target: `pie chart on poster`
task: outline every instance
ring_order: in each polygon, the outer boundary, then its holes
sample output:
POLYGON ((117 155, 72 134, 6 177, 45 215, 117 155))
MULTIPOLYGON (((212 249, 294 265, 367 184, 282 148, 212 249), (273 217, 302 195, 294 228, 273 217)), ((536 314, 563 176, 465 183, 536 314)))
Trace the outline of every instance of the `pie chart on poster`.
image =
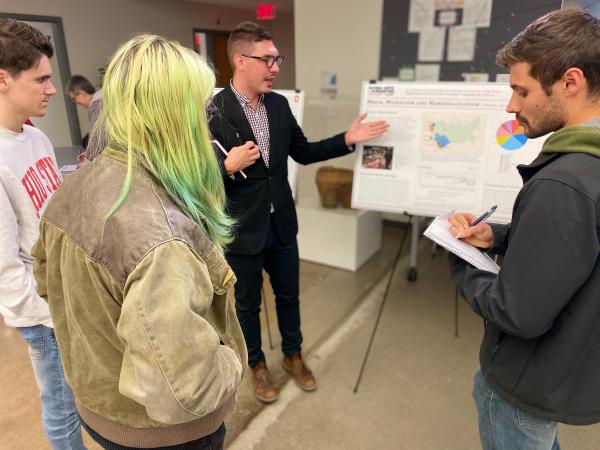
POLYGON ((499 145, 506 150, 513 151, 518 150, 524 146, 528 140, 524 133, 524 127, 516 120, 510 120, 501 124, 496 133, 496 139, 499 145))

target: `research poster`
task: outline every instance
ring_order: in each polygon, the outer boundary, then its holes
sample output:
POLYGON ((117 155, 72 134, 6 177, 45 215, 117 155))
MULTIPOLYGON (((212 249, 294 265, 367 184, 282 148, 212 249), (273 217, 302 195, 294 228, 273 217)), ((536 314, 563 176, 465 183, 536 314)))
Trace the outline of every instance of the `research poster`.
POLYGON ((540 153, 545 137, 529 140, 512 114, 505 112, 512 91, 508 85, 496 83, 374 83, 364 82, 362 86, 361 112, 368 112, 368 120, 384 119, 391 125, 390 130, 379 139, 357 146, 352 201, 353 208, 429 216, 445 214, 452 210, 469 212, 478 215, 493 205, 499 205, 490 221, 502 223, 510 221, 514 200, 523 183, 515 167, 520 164, 528 164, 540 153))
MULTIPOLYGON (((299 126, 302 127, 302 123, 304 107, 304 100, 305 98, 304 91, 294 90, 274 90, 274 92, 284 96, 288 101, 291 111, 299 126)), ((292 192, 293 198, 296 199, 298 170, 298 164, 290 157, 288 157, 288 179, 292 192)), ((215 88, 214 93, 216 94, 222 90, 222 88, 215 88)))

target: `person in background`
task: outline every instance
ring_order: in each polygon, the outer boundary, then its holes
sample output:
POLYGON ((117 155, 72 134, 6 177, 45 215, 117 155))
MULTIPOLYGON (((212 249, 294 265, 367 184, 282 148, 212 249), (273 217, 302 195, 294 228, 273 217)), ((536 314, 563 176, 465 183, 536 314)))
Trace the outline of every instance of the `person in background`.
POLYGON ((54 54, 50 40, 38 30, 28 24, 0 17, 0 311, 7 325, 16 328, 28 345, 36 381, 40 390, 43 428, 52 448, 56 450, 84 449, 78 417, 72 392, 65 379, 48 306, 36 291, 33 269, 32 246, 38 238, 40 217, 62 182, 51 143, 42 131, 25 123, 29 117, 45 116, 48 103, 56 91, 50 80, 53 71, 49 60, 54 54))
POLYGON ((213 94, 215 78, 205 61, 191 50, 159 36, 143 35, 130 40, 117 51, 107 69, 104 84, 104 111, 99 124, 106 132, 108 146, 99 157, 68 177, 47 208, 40 225, 40 238, 33 251, 39 294, 49 302, 67 378, 72 387, 83 426, 102 447, 113 450, 136 448, 222 449, 225 435, 224 419, 234 406, 234 398, 247 358, 242 333, 227 294, 236 279, 223 254, 223 247, 230 241, 232 220, 225 214, 225 195, 218 163, 212 149, 205 108, 213 94), (167 72, 168 78, 155 76, 167 72))
POLYGON ((228 48, 229 59, 234 71, 233 78, 227 86, 215 96, 212 108, 216 113, 210 123, 212 134, 229 153, 226 158, 219 149, 215 152, 220 161, 228 202, 228 210, 237 222, 235 241, 228 246, 226 256, 238 279, 235 290, 236 311, 242 327, 248 350, 254 391, 257 398, 266 403, 275 401, 278 395, 261 348, 260 306, 263 268, 268 272, 275 296, 279 329, 282 337, 283 365, 301 389, 311 391, 317 387, 313 372, 306 366, 301 353, 302 336, 300 328, 299 291, 299 258, 296 237, 298 226, 295 207, 288 179, 288 155, 301 164, 307 164, 349 154, 354 150, 353 144, 380 137, 389 127, 385 121, 364 123, 364 114, 353 121, 346 132, 315 143, 309 143, 295 120, 285 97, 273 92, 273 85, 284 59, 279 53, 268 30, 250 21, 238 25, 229 37, 228 48), (247 179, 239 173, 244 170, 247 179))
POLYGON ((507 108, 523 126, 527 137, 535 139, 553 132, 546 140, 540 154, 531 164, 517 167, 524 184, 515 201, 511 223, 507 225, 490 225, 484 222, 471 226, 475 216, 461 213, 450 217, 451 229, 456 236, 473 245, 504 257, 499 274, 478 270, 454 255, 450 255, 451 274, 454 284, 475 312, 484 318, 486 326, 480 352, 480 369, 475 375, 473 394, 479 415, 480 438, 484 449, 520 449, 543 450, 558 449, 557 422, 583 426, 600 422, 600 351, 600 96, 600 19, 577 8, 549 13, 530 24, 498 53, 497 62, 510 69, 510 83, 513 93, 507 108))
POLYGON ((90 128, 90 132, 85 135, 83 139, 83 148, 85 148, 85 158, 91 161, 96 157, 103 148, 103 144, 92 143, 93 145, 89 145, 90 138, 94 127, 102 110, 102 89, 96 90, 88 79, 80 75, 73 75, 69 80, 66 87, 67 93, 73 102, 80 106, 88 109, 88 116, 90 128))

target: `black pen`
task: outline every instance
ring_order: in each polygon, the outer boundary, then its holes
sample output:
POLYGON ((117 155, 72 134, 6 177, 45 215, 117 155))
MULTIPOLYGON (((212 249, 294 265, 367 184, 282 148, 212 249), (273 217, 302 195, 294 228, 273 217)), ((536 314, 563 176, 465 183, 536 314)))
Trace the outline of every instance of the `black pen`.
POLYGON ((490 209, 486 211, 480 216, 472 222, 469 226, 472 227, 487 219, 494 213, 497 208, 497 205, 493 205, 490 209))

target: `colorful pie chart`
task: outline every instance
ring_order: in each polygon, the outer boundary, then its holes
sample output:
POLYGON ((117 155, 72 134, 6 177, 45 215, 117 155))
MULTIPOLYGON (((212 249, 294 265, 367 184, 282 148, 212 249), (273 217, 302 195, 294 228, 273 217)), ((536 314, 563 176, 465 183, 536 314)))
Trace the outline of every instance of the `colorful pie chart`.
POLYGON ((524 146, 528 140, 524 133, 524 129, 517 120, 509 120, 500 125, 496 133, 496 139, 499 145, 505 149, 511 151, 517 150, 524 146))

